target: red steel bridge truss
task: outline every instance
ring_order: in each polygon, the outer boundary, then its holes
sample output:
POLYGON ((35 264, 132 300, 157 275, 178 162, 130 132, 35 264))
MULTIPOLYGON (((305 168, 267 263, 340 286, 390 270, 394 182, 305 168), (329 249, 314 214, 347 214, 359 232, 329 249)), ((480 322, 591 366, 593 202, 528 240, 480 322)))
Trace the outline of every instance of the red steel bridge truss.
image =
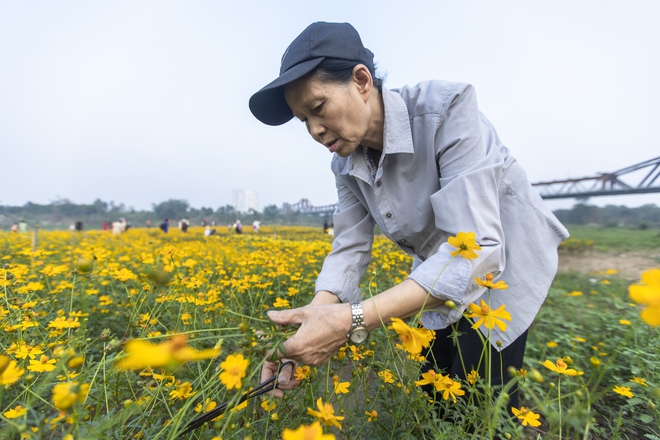
MULTIPOLYGON (((595 176, 533 183, 532 186, 538 190, 542 198, 547 199, 573 198, 582 199, 599 196, 628 195, 660 192, 660 156, 610 173, 600 173, 595 176)), ((284 204, 283 210, 291 210, 307 214, 328 215, 333 213, 337 205, 313 206, 308 199, 302 199, 294 204, 284 204)))

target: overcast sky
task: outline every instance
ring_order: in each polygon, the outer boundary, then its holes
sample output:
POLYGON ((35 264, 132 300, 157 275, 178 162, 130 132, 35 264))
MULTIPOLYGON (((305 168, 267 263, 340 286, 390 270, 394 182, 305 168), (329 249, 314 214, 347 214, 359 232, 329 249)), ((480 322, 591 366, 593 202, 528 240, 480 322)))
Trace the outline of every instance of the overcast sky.
MULTIPOLYGON (((328 150, 312 141, 300 121, 273 128, 257 122, 248 109, 248 97, 277 76, 280 59, 288 44, 312 21, 348 21, 357 28, 386 78, 386 86, 392 88, 433 78, 474 83, 481 108, 533 182, 595 175, 660 156, 657 131, 660 96, 660 2, 654 0, 630 2, 594 0, 576 1, 329 1, 30 1, 0 0, 0 204, 48 203, 63 197, 82 204, 98 198, 143 210, 170 198, 187 199, 193 207, 230 205, 232 188, 257 191, 261 207, 308 198, 315 206, 335 203, 336 197, 328 150)), ((593 198, 589 202, 637 205, 660 202, 660 194, 630 197, 593 198)), ((551 203, 551 208, 573 206, 571 200, 551 203)))

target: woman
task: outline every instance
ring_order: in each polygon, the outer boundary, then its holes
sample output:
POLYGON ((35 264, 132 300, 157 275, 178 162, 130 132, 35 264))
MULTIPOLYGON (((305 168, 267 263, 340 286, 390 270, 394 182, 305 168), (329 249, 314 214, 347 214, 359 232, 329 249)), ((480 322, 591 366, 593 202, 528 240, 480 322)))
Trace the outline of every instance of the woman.
MULTIPOLYGON (((449 335, 452 323, 458 323, 460 348, 468 368, 478 365, 483 346, 476 332, 468 328, 473 323, 461 316, 468 305, 486 297, 486 290, 474 281, 490 273, 506 281, 510 289, 491 295, 492 309, 505 304, 512 317, 505 332, 493 329, 491 351, 500 351, 504 370, 511 365, 521 369, 527 330, 543 301, 557 269, 557 245, 569 235, 528 183, 525 173, 501 143, 492 124, 479 112, 473 87, 467 84, 433 81, 389 91, 374 74, 373 54, 363 46, 358 32, 348 23, 318 23, 311 24, 293 41, 284 54, 279 77, 250 98, 250 108, 255 117, 269 125, 280 125, 295 117, 304 122, 312 137, 333 153, 331 166, 338 190, 338 206, 334 214, 335 240, 316 282, 316 294, 310 306, 267 314, 274 323, 299 325, 298 332, 284 343, 286 356, 308 366, 324 364, 347 340, 360 344, 371 330, 395 317, 404 318, 426 309, 421 319, 426 328, 436 329, 436 339, 426 359, 435 359, 433 367, 466 377, 449 335), (404 282, 363 301, 358 286, 370 260, 374 225, 414 259, 413 271, 404 282), (474 232, 481 248, 476 259, 452 258, 447 238, 463 231, 474 232), (456 304, 451 308, 444 305, 449 299, 456 304)), ((290 389, 298 385, 287 369, 279 374, 280 389, 290 389)), ((266 378, 278 370, 276 362, 266 362, 262 375, 266 378)), ((499 356, 493 356, 494 383, 499 383, 499 356)), ((518 405, 514 394, 510 404, 518 405)))

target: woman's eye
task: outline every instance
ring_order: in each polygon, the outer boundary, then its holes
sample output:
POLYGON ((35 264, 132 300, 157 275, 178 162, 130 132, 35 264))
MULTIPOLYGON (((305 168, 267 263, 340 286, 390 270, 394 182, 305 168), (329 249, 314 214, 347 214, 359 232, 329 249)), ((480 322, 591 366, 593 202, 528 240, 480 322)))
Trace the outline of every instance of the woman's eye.
POLYGON ((321 111, 324 104, 325 103, 322 103, 320 104, 313 109, 314 113, 317 114, 321 111))

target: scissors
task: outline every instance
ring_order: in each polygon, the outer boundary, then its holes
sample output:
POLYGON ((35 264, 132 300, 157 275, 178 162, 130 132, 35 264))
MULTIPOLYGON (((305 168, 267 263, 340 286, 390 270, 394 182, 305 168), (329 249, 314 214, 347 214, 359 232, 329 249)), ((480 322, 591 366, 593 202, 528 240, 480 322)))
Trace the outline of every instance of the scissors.
MULTIPOLYGON (((259 396, 277 388, 277 378, 284 367, 289 366, 290 365, 293 369, 294 361, 288 360, 280 364, 277 373, 261 383, 256 387, 243 394, 236 405, 237 406, 250 398, 259 396)), ((197 417, 188 423, 185 430, 178 435, 180 437, 196 429, 206 423, 214 419, 223 413, 227 409, 228 403, 224 403, 224 404, 209 411, 197 417)))

